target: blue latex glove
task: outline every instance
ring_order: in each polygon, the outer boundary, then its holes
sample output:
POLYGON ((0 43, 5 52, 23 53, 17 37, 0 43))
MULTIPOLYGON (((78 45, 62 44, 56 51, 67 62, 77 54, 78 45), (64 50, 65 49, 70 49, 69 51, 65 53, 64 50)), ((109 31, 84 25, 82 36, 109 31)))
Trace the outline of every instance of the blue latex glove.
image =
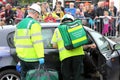
POLYGON ((16 66, 16 70, 19 72, 21 72, 21 65, 19 61, 18 64, 16 66))
POLYGON ((44 64, 44 58, 40 58, 39 61, 40 64, 44 64))

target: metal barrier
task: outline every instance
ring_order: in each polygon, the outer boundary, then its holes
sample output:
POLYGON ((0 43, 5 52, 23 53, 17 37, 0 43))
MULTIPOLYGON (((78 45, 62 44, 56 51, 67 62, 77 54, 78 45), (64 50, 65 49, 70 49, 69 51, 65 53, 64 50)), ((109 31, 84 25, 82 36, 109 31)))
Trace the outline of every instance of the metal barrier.
POLYGON ((115 38, 120 36, 120 17, 109 17, 112 19, 109 19, 109 21, 108 25, 105 25, 103 21, 105 18, 106 17, 101 16, 103 17, 99 17, 93 20, 92 19, 87 17, 85 18, 80 18, 82 21, 83 25, 87 26, 95 30, 96 31, 97 31, 103 35, 104 35, 110 38, 115 38))

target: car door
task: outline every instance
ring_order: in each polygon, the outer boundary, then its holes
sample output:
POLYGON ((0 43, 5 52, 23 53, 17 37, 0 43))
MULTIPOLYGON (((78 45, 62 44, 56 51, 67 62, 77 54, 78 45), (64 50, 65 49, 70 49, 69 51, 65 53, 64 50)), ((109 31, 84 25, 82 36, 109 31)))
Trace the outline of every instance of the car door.
POLYGON ((93 31, 91 31, 90 34, 91 35, 93 39, 96 44, 99 51, 99 55, 100 54, 98 58, 98 60, 99 58, 98 63, 100 67, 100 69, 99 69, 103 76, 103 80, 105 79, 106 80, 119 80, 119 76, 120 72, 119 74, 119 68, 117 68, 119 65, 119 58, 117 56, 113 58, 112 59, 113 54, 115 56, 117 53, 114 51, 113 51, 112 47, 109 42, 104 36, 97 32, 93 31), (113 60, 114 58, 114 62, 113 60))

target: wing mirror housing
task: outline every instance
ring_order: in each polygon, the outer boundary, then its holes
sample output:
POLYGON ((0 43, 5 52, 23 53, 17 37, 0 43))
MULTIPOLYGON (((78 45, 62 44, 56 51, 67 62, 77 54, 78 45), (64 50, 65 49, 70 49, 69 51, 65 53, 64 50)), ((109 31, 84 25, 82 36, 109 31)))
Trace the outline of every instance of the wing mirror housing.
POLYGON ((120 50, 120 44, 115 44, 114 46, 113 44, 113 49, 116 50, 120 50))

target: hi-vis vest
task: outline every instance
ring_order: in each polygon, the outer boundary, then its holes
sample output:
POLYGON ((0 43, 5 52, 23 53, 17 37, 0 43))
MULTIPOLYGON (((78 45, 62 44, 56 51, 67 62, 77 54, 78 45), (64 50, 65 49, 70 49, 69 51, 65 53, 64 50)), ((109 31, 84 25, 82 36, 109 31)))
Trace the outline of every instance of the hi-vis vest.
POLYGON ((69 22, 63 23, 58 26, 58 28, 61 34, 62 38, 63 39, 65 48, 69 50, 74 49, 83 45, 87 43, 88 43, 88 41, 87 37, 86 32, 83 27, 82 24, 81 20, 79 19, 74 20, 73 22, 69 22))
POLYGON ((30 62, 38 61, 38 59, 44 57, 44 49, 42 37, 41 32, 41 27, 39 23, 40 22, 38 22, 33 19, 29 17, 24 19, 17 25, 17 29, 15 31, 14 41, 16 49, 17 55, 20 59, 25 61, 30 62))
POLYGON ((51 43, 53 44, 57 44, 58 46, 59 53, 60 61, 62 61, 67 58, 74 56, 84 55, 83 47, 81 46, 77 48, 71 50, 67 50, 64 46, 64 42, 63 41, 60 33, 58 28, 56 28, 53 35, 51 43))

